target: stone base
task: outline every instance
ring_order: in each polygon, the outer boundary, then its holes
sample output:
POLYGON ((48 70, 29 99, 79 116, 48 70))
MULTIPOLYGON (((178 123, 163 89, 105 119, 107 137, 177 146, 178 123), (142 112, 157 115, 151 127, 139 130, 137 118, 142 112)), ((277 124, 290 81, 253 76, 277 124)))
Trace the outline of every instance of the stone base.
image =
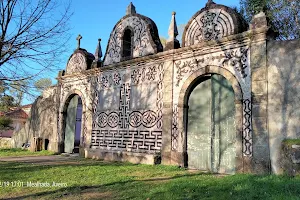
POLYGON ((172 152, 163 152, 162 155, 162 164, 165 165, 175 165, 183 167, 185 166, 185 158, 186 153, 180 152, 176 152, 170 151, 172 152))
POLYGON ((176 41, 167 42, 165 47, 164 50, 166 51, 174 49, 176 49, 180 48, 180 44, 179 41, 175 40, 176 41))
POLYGON ((84 151, 85 158, 89 158, 93 159, 109 161, 113 161, 128 162, 136 164, 152 164, 150 165, 156 164, 157 156, 157 155, 142 153, 127 152, 123 151, 124 152, 118 151, 113 151, 115 152, 110 151, 106 151, 97 149, 87 149, 87 147, 84 151))
POLYGON ((280 166, 281 164, 282 172, 285 174, 291 176, 299 175, 300 173, 300 145, 294 145, 290 146, 288 145, 282 144, 281 155, 280 166))

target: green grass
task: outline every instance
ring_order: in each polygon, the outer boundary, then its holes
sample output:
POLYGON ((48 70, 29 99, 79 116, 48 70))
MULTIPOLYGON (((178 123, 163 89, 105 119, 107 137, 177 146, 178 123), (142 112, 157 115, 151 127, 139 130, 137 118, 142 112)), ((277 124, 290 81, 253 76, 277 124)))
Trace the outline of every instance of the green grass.
POLYGON ((293 145, 300 145, 300 139, 285 139, 284 141, 283 139, 283 144, 284 144, 289 147, 291 147, 293 145))
POLYGON ((26 150, 19 148, 3 149, 0 148, 0 157, 6 157, 23 156, 35 156, 48 155, 52 155, 55 153, 48 151, 45 150, 37 152, 32 152, 28 150, 26 150))
POLYGON ((192 172, 175 167, 165 166, 135 165, 134 164, 113 162, 109 163, 99 161, 79 159, 74 159, 61 162, 55 162, 46 164, 38 163, 24 163, 0 162, 0 180, 2 183, 2 188, 0 188, 0 198, 33 199, 121 199, 160 199, 164 200, 171 199, 244 199, 300 199, 300 177, 272 176, 243 175, 223 176, 219 176, 211 174, 205 174, 198 172, 192 172), (51 186, 53 182, 65 183, 67 187, 26 187, 26 182, 41 182, 42 183, 48 182, 51 186), (24 187, 8 186, 3 188, 3 181, 13 182, 18 181, 24 182, 24 187))

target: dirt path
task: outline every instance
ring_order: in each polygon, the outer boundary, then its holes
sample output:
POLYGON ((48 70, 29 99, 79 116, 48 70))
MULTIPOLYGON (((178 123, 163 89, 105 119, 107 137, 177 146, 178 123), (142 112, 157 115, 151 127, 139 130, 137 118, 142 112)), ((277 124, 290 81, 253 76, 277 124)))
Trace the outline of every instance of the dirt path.
POLYGON ((13 162, 28 163, 46 165, 67 164, 75 164, 82 160, 82 158, 80 158, 77 156, 65 156, 57 155, 53 155, 51 156, 31 156, 13 157, 6 157, 0 158, 0 162, 13 162))

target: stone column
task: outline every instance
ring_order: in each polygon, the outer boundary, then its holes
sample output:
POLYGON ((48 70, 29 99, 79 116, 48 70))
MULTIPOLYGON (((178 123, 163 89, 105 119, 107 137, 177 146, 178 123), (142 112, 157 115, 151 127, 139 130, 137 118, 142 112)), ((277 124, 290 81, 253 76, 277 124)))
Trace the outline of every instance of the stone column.
POLYGON ((267 102, 268 96, 267 81, 267 48, 266 43, 268 26, 267 28, 267 22, 265 14, 262 12, 253 17, 250 26, 251 31, 252 29, 251 52, 251 58, 252 84, 252 114, 253 136, 253 152, 252 169, 254 173, 262 174, 263 173, 270 173, 270 162, 269 143, 269 139, 267 123, 267 102))
POLYGON ((163 123, 162 144, 162 164, 167 165, 171 165, 172 163, 171 150, 171 144, 172 116, 172 103, 173 105, 172 98, 172 94, 173 74, 173 60, 166 60, 164 64, 164 68, 163 91, 163 123))

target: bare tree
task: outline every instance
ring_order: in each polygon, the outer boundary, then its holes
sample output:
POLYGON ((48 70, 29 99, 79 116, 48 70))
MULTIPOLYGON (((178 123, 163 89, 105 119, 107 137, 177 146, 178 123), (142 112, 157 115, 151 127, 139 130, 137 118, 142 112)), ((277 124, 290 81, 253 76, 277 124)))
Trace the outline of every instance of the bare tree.
POLYGON ((68 33, 68 22, 71 15, 70 10, 70 1, 52 0, 0 0, 0 7, 0 81, 9 82, 27 80, 33 80, 41 73, 56 69, 60 60, 61 56, 66 49, 66 44, 70 37, 68 33))

